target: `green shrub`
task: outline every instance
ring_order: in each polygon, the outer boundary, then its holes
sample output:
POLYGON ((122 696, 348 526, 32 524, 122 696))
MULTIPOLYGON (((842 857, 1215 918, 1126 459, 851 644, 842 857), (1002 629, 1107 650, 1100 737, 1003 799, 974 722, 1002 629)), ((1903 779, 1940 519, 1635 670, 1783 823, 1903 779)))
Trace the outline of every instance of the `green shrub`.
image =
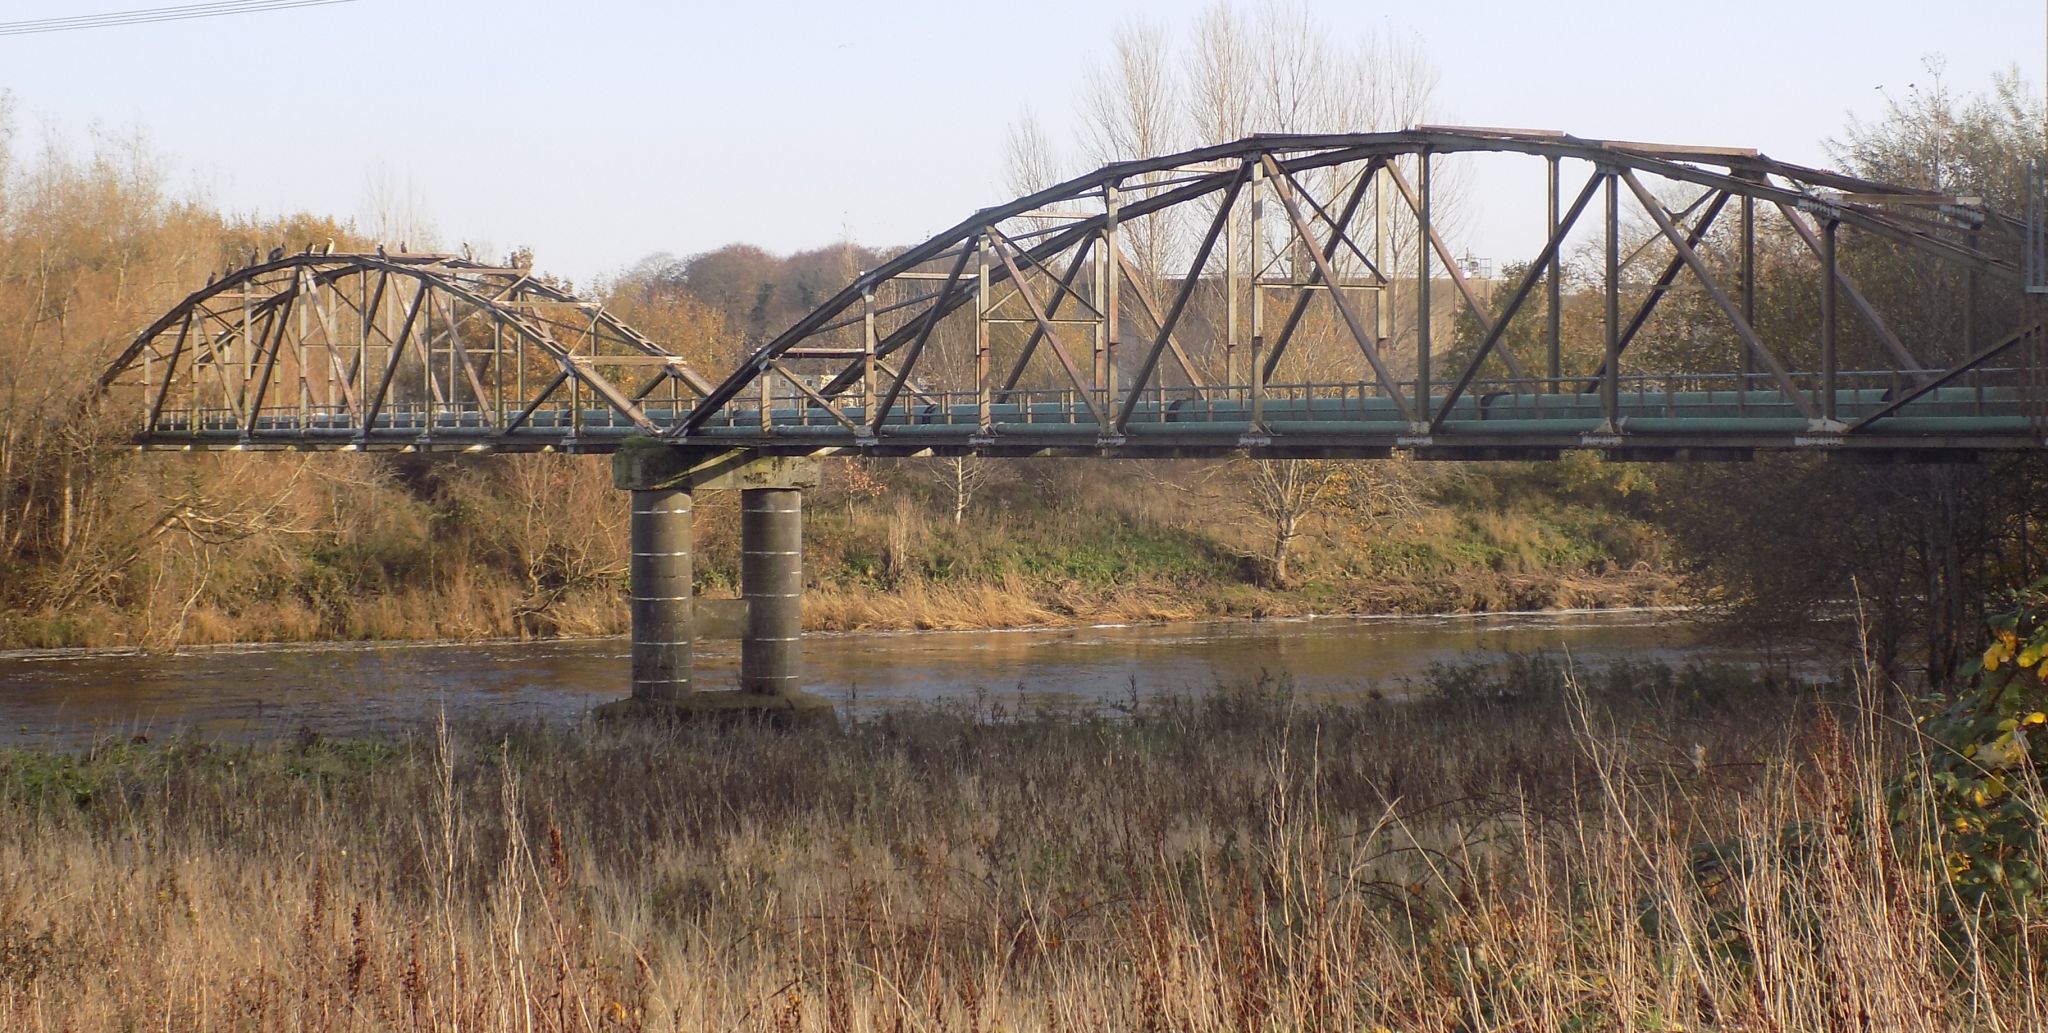
POLYGON ((2021 924, 2048 911, 2048 883, 2041 836, 2043 781, 2029 743, 2048 723, 2048 581, 2021 594, 2012 608, 1990 619, 1991 642, 1980 658, 1965 667, 1958 692, 1931 694, 1925 701, 1929 710, 1920 720, 1924 756, 1888 787, 1888 805, 1893 822, 1909 833, 1923 859, 1946 869, 1956 920, 1978 919, 2001 937, 2018 931, 2021 924))

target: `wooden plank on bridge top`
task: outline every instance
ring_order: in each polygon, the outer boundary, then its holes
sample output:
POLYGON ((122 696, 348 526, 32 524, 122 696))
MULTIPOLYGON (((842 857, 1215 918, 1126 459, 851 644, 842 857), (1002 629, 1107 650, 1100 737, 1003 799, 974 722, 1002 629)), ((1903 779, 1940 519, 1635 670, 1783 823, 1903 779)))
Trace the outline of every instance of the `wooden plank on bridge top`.
POLYGON ((1867 204, 1924 205, 1951 205, 1963 207, 1982 207, 1984 203, 1983 197, 1912 193, 1866 192, 1842 192, 1834 198, 1840 203, 1867 204))
POLYGON ((663 354, 619 354, 617 355, 575 355, 575 361, 580 365, 649 366, 680 366, 684 364, 681 357, 663 354))
POLYGON ((1700 157, 1705 158, 1756 158, 1762 156, 1756 148, 1677 145, 1630 141, 1603 140, 1598 142, 1601 147, 1609 150, 1624 151, 1670 158, 1700 157))

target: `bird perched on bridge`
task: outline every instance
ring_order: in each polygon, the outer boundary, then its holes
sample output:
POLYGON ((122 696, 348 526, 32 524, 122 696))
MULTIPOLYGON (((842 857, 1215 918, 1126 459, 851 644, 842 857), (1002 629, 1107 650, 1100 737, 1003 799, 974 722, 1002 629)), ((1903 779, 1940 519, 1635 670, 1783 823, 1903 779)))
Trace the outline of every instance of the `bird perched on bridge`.
POLYGON ((332 255, 334 250, 335 238, 328 237, 322 251, 322 255, 332 255))
POLYGON ((285 254, 285 249, 281 246, 276 246, 269 252, 268 261, 273 263, 281 260, 285 254))
POLYGON ((380 241, 376 246, 376 254, 378 258, 383 259, 387 257, 385 245, 380 241))

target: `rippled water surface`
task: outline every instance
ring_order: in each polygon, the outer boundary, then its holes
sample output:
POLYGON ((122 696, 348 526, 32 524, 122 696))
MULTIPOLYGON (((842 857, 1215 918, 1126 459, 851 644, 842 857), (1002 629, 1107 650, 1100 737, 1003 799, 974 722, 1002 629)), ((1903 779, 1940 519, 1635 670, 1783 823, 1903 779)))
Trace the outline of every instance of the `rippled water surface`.
MULTIPOLYGON (((849 707, 976 697, 1127 701, 1132 695, 1189 694, 1266 677, 1287 679, 1299 692, 1400 694, 1432 664, 1503 652, 1568 651, 1579 661, 1596 666, 1618 659, 1754 661, 1754 655, 1706 643, 1702 630, 1678 612, 1604 611, 1443 617, 1336 618, 966 632, 858 633, 808 636, 805 644, 808 687, 849 707)), ((621 639, 516 643, 220 648, 151 655, 112 653, 0 654, 0 742, 72 742, 99 733, 169 733, 182 730, 235 737, 293 732, 305 726, 330 736, 401 726, 446 710, 451 716, 569 718, 621 695, 628 676, 627 644, 621 639)), ((701 685, 730 688, 737 658, 734 642, 701 643, 696 662, 701 685)))

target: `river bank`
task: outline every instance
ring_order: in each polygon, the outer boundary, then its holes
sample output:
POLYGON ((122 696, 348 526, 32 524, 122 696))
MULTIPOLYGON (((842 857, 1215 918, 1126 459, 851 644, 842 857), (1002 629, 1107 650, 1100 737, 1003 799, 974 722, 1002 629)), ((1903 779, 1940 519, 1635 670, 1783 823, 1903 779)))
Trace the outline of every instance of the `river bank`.
MULTIPOLYGON (((1319 616, 1418 615, 1658 607, 1685 603, 1689 598, 1677 576, 1656 569, 1508 574, 1483 570, 1423 579, 1360 579, 1314 581, 1286 590, 1218 579, 1135 576, 1106 583, 1009 575, 991 581, 910 579, 888 588, 855 581, 827 581, 807 589, 802 610, 807 631, 988 630, 1106 623, 1319 616)), ((402 588, 354 599, 323 614, 304 600, 284 597, 246 614, 196 606, 166 627, 152 613, 122 614, 86 606, 55 617, 16 613, 0 617, 0 651, 75 649, 164 651, 184 646, 369 642, 469 642, 565 640, 621 635, 630 630, 623 583, 566 593, 538 609, 509 586, 472 583, 456 600, 429 589, 402 588)), ((702 598, 736 599, 732 586, 713 582, 702 598)))
MULTIPOLYGON (((1394 462, 1320 469, 1361 492, 1302 516, 1281 569, 1234 466, 1030 461, 986 465, 984 483, 965 512, 934 491, 926 463, 834 462, 805 503, 806 616, 810 629, 960 628, 1318 613, 1424 613, 1658 605, 1684 601, 1679 574, 1646 516, 1645 476, 1632 466, 1579 461, 1482 467, 1394 462)), ((0 649, 268 642, 547 639, 624 633, 628 622, 625 508, 602 463, 563 457, 494 456, 467 462, 311 454, 284 463, 221 455, 179 460, 190 477, 226 478, 211 506, 267 499, 229 534, 147 522, 149 507, 123 512, 120 542, 0 565, 0 649)), ((709 493, 695 506, 695 585, 703 598, 737 595, 740 566, 737 497, 709 493)))

